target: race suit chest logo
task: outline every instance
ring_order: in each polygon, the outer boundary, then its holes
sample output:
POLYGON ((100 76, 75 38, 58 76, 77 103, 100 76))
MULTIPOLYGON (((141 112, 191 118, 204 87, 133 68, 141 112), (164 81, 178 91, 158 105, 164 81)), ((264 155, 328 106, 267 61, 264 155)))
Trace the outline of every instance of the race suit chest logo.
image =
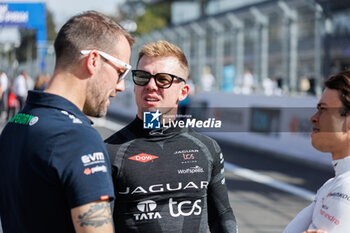
POLYGON ((146 129, 159 129, 161 126, 161 114, 158 109, 156 112, 143 112, 143 128, 146 129))
POLYGON ((137 209, 142 213, 138 213, 134 214, 134 216, 136 221, 147 220, 159 219, 162 218, 159 212, 157 212, 153 211, 157 208, 157 205, 155 201, 151 200, 147 200, 145 201, 139 202, 137 205, 137 209))
POLYGON ((327 197, 339 198, 343 200, 350 201, 350 195, 344 193, 336 192, 330 193, 332 192, 328 193, 327 197))
POLYGON ((200 215, 202 210, 201 205, 200 207, 201 200, 199 199, 193 202, 193 203, 190 201, 184 201, 178 202, 173 200, 173 198, 170 198, 169 201, 169 207, 170 215, 173 217, 185 216, 196 215, 200 215))
MULTIPOLYGON (((173 198, 169 198, 169 212, 172 217, 188 216, 193 215, 200 215, 202 211, 202 207, 200 206, 201 200, 199 199, 192 202, 193 201, 184 201, 178 202, 173 200, 173 198)), ((137 203, 137 209, 142 213, 137 213, 133 214, 136 221, 148 220, 161 219, 162 217, 160 213, 156 211, 155 211, 157 207, 157 203, 155 201, 151 200, 148 200, 137 203)))
POLYGON ((182 164, 197 163, 196 157, 199 152, 199 150, 197 149, 192 149, 188 150, 182 150, 174 152, 174 155, 177 155, 182 157, 182 161, 181 162, 182 164))
POLYGON ((340 220, 338 219, 334 216, 330 214, 325 210, 321 208, 320 211, 320 215, 326 218, 327 220, 336 225, 340 225, 340 220))
POLYGON ((178 170, 178 174, 190 174, 199 173, 203 173, 204 171, 204 169, 197 165, 198 166, 188 168, 186 169, 180 169, 178 170))
POLYGON ((183 154, 183 159, 186 160, 191 160, 195 159, 195 158, 194 154, 183 154))
POLYGON ((164 184, 157 184, 151 185, 148 187, 137 186, 133 188, 129 187, 126 187, 125 190, 117 192, 122 195, 132 194, 130 195, 139 194, 157 193, 178 191, 189 190, 207 189, 208 187, 209 182, 207 181, 202 181, 196 184, 197 183, 190 181, 192 182, 185 183, 179 182, 176 184, 172 184, 168 183, 164 184))
POLYGON ((145 163, 150 161, 154 162, 152 161, 155 161, 153 160, 158 158, 158 156, 150 155, 145 153, 141 153, 141 154, 136 155, 128 158, 128 159, 136 161, 145 163))

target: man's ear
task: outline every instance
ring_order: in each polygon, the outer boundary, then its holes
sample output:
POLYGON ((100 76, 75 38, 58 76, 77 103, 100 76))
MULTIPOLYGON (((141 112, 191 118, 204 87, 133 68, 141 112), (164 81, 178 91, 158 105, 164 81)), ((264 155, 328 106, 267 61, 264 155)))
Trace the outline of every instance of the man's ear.
POLYGON ((185 84, 180 90, 180 94, 178 100, 179 101, 180 101, 184 100, 187 96, 189 92, 190 89, 188 84, 185 84))
POLYGON ((97 51, 96 50, 92 50, 88 55, 85 63, 87 69, 90 75, 91 75, 95 74, 98 64, 97 59, 98 61, 98 56, 99 56, 97 51))

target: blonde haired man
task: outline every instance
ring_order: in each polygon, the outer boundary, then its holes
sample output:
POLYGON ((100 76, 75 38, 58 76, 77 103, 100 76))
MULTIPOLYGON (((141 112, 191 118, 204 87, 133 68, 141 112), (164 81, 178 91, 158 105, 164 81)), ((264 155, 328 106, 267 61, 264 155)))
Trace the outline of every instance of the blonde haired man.
POLYGON ((220 147, 213 139, 195 132, 191 129, 177 126, 170 126, 166 127, 159 121, 158 127, 151 129, 143 121, 150 119, 150 125, 155 126, 154 120, 159 117, 164 119, 167 115, 166 124, 175 121, 179 101, 185 99, 189 91, 189 87, 186 83, 189 73, 187 60, 183 52, 177 46, 165 41, 158 41, 144 46, 139 54, 137 69, 132 71, 133 77, 135 98, 138 109, 136 119, 120 131, 116 133, 106 140, 107 146, 113 165, 113 178, 115 186, 116 196, 115 207, 113 216, 117 232, 146 232, 207 233, 208 224, 211 232, 223 233, 228 232, 237 233, 237 228, 235 218, 229 203, 223 170, 223 157, 220 147))

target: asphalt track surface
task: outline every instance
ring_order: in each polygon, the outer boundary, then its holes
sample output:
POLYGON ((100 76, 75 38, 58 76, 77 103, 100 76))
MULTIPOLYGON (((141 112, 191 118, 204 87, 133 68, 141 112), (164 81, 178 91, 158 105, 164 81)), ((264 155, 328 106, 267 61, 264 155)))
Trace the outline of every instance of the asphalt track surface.
MULTIPOLYGON (((322 168, 312 166, 312 164, 306 164, 278 157, 278 155, 270 155, 263 151, 257 151, 252 148, 247 148, 218 141, 225 157, 225 173, 230 203, 236 217, 240 233, 281 233, 285 227, 297 213, 305 207, 311 202, 312 196, 323 183, 334 175, 332 171, 322 168)), ((98 121, 95 127, 105 140, 106 138, 125 125, 124 123, 119 123, 106 124, 105 121, 98 121)), ((5 122, 0 122, 1 130, 5 122)), ((1 226, 0 233, 2 233, 1 226)))

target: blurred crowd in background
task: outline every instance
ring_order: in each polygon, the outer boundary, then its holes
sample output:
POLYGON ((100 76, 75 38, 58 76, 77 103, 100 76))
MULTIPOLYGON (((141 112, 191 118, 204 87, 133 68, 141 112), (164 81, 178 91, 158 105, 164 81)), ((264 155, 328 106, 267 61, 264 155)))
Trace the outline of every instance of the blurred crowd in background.
POLYGON ((23 108, 27 96, 28 90, 34 90, 43 91, 47 86, 50 80, 50 76, 46 74, 40 74, 34 79, 29 76, 27 72, 23 70, 16 76, 10 79, 4 71, 0 71, 0 120, 10 120, 19 110, 23 108))

